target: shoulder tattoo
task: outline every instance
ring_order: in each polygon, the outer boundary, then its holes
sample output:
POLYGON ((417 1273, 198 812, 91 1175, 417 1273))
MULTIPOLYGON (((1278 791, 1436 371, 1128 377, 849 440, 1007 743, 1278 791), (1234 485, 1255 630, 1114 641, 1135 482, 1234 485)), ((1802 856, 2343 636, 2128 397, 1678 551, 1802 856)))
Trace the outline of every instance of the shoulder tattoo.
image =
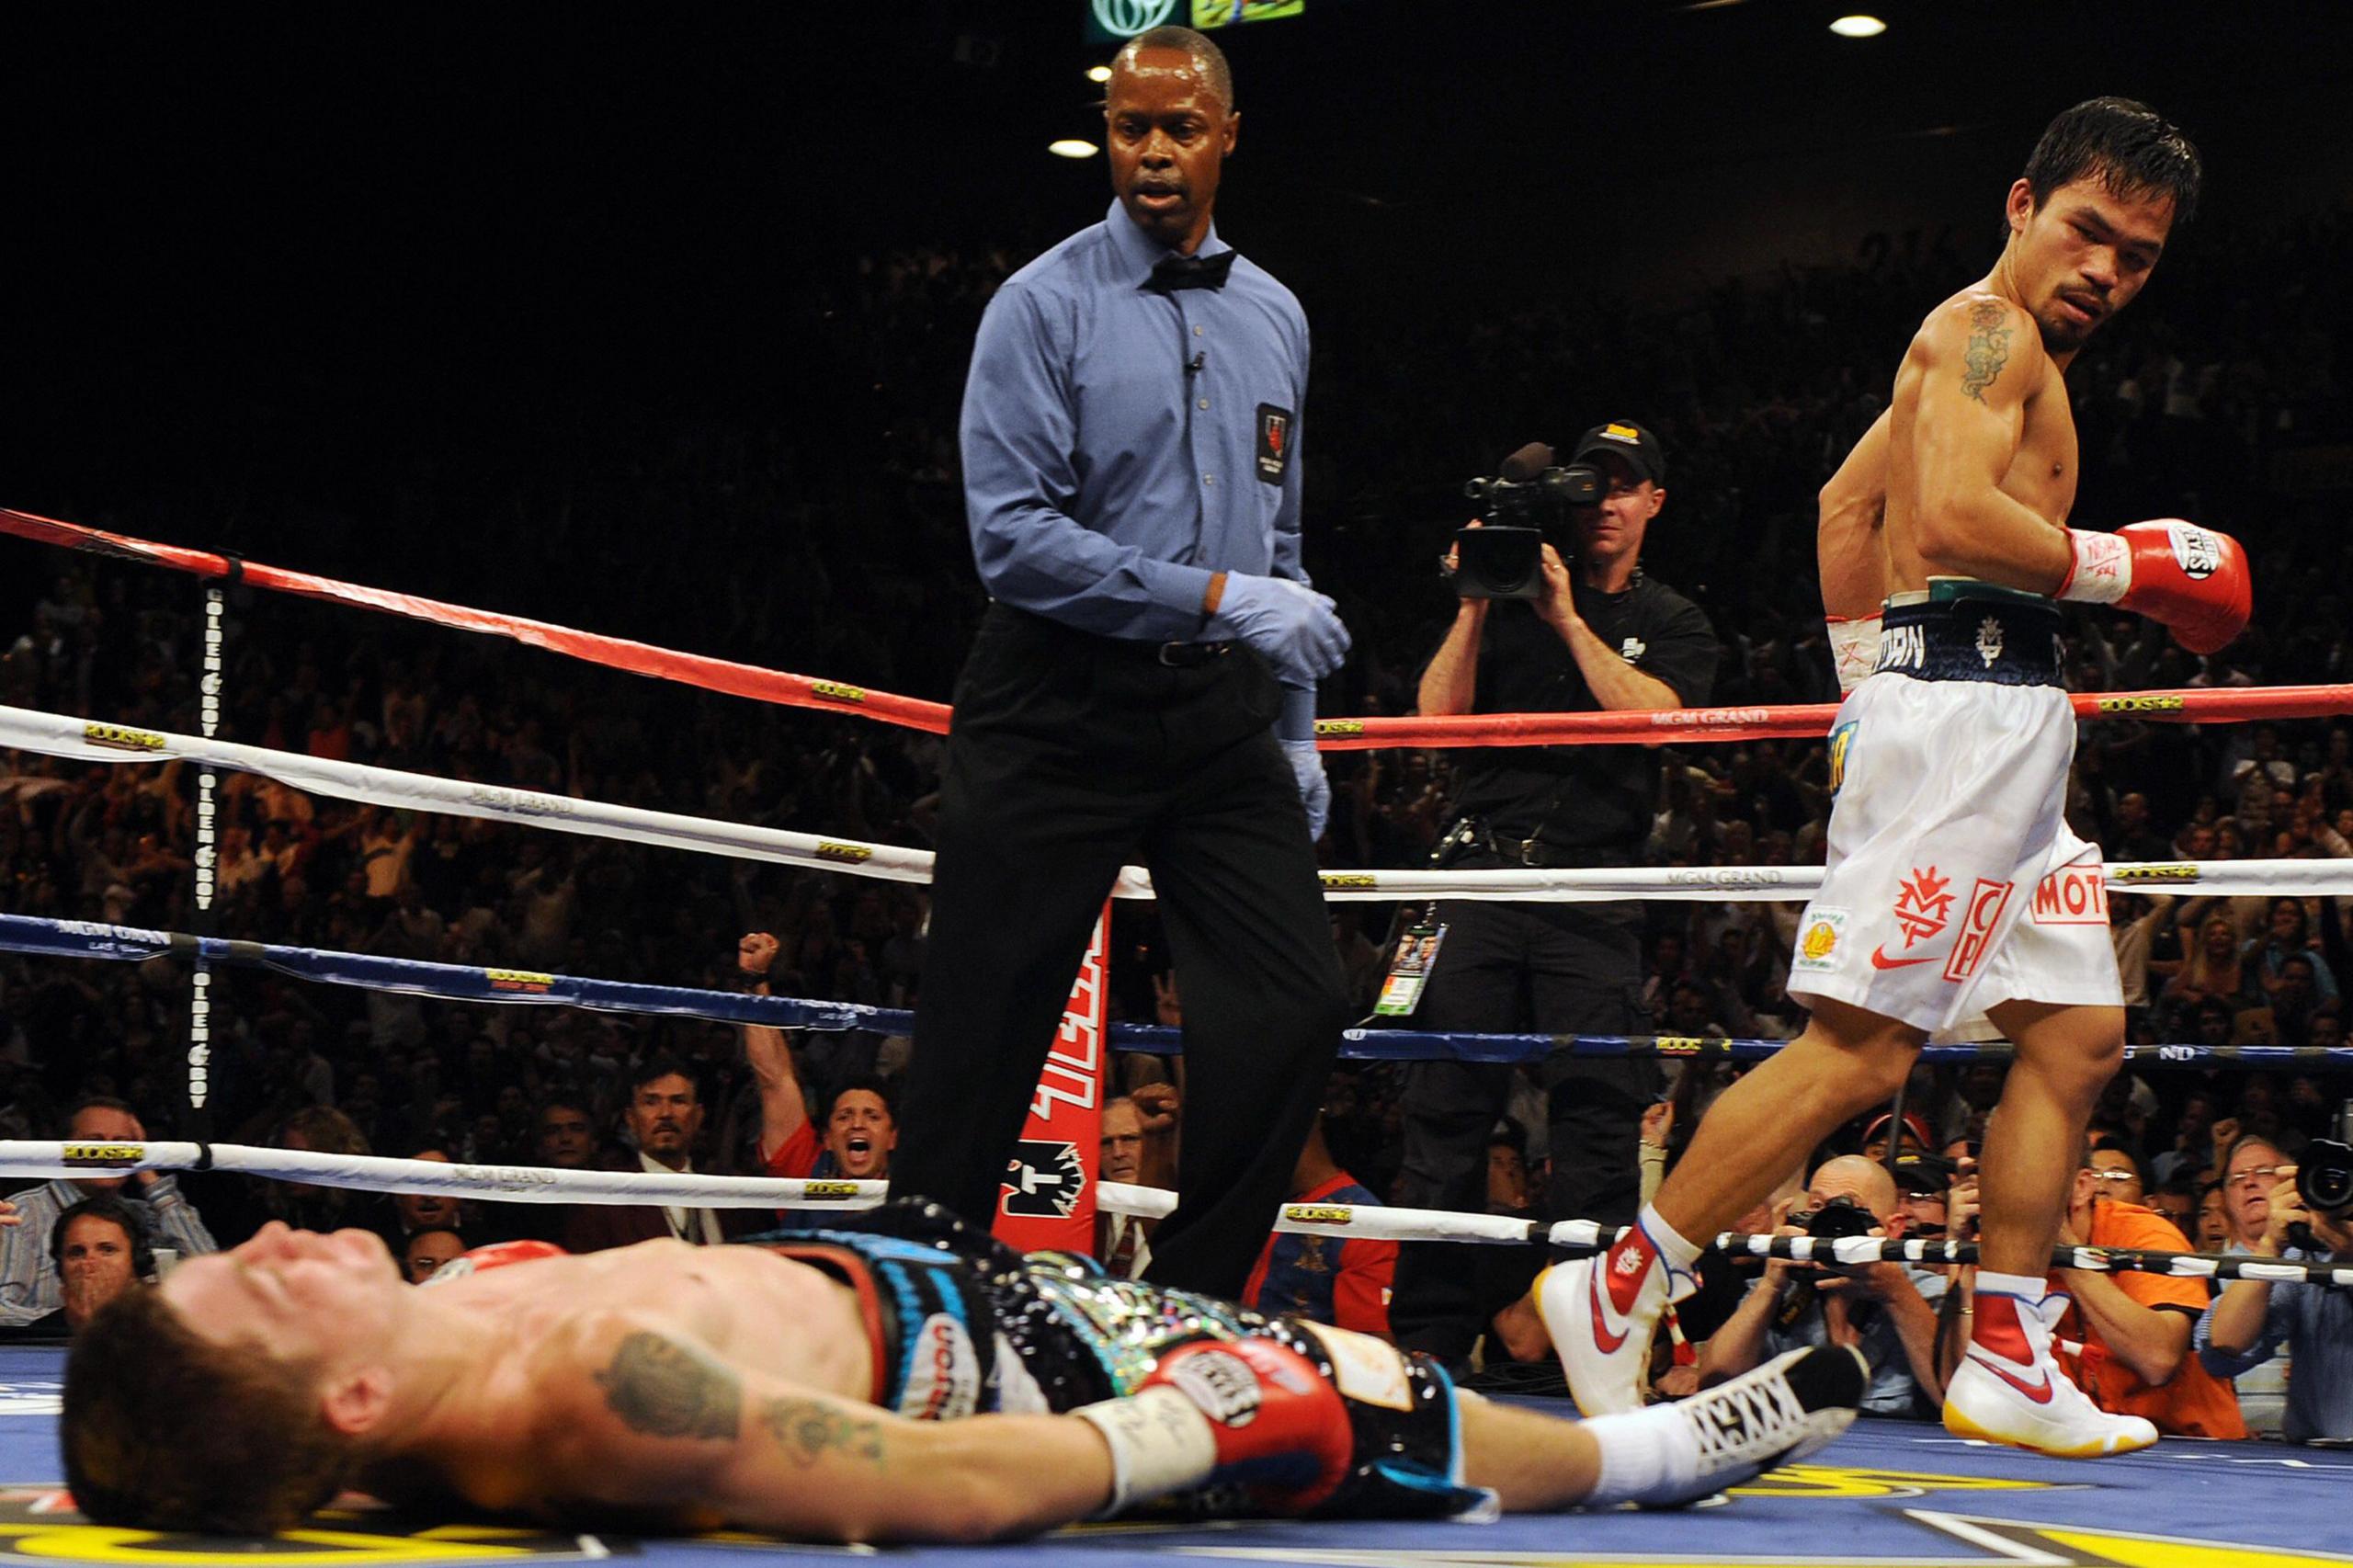
POLYGON ((1984 391, 1997 379, 2007 360, 2012 329, 2006 308, 1998 301, 1988 300, 1973 303, 1970 311, 1971 332, 1964 360, 1962 381, 1963 392, 1983 403, 1984 391))
POLYGON ((742 1394, 735 1377, 713 1358, 655 1333, 631 1333, 620 1343, 609 1366, 593 1376, 605 1393, 608 1406, 633 1430, 654 1436, 733 1439, 738 1433, 742 1394))
POLYGON ((794 1463, 803 1468, 815 1463, 830 1451, 853 1460, 866 1460, 880 1463, 883 1458, 881 1428, 877 1421, 854 1419, 818 1401, 779 1397, 768 1402, 757 1411, 757 1419, 794 1463))

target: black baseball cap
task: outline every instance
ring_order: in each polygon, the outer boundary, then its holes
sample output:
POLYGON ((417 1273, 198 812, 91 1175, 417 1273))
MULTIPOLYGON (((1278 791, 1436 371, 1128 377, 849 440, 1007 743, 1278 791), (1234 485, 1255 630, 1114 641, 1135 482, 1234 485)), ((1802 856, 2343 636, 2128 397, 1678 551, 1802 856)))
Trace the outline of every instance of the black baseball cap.
POLYGON ((1630 420, 1616 420, 1591 428, 1579 439, 1571 460, 1582 464, 1596 453, 1613 452, 1628 463, 1638 480, 1647 480, 1655 485, 1665 484, 1665 460, 1663 449, 1654 433, 1630 420))
POLYGON ((1950 1186, 1955 1168, 1941 1157, 1934 1155, 1904 1155, 1899 1159, 1892 1174, 1899 1190, 1926 1195, 1943 1195, 1950 1186))

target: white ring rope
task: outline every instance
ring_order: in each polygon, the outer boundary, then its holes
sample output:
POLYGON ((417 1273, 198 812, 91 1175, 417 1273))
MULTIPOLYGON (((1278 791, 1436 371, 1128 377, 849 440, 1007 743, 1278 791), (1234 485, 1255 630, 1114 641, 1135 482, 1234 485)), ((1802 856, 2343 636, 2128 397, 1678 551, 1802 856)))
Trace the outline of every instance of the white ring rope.
MULTIPOLYGON (((540 1204, 581 1202, 746 1209, 809 1206, 845 1210, 877 1207, 887 1195, 884 1181, 813 1180, 571 1170, 533 1166, 448 1163, 171 1141, 111 1142, 0 1140, 0 1175, 85 1178, 95 1171, 208 1170, 386 1193, 424 1193, 540 1204)), ((1367 1205, 1286 1203, 1271 1227, 1275 1232, 1380 1241, 1538 1244, 1589 1253, 1608 1246, 1623 1231, 1586 1220, 1543 1222, 1502 1216, 1367 1205)), ((2125 1268, 2186 1277, 2313 1280, 2353 1288, 2353 1267, 2079 1246, 2055 1251, 2052 1267, 2107 1272, 2125 1268)), ((1821 1258, 1849 1266, 1881 1260, 1954 1264, 1975 1261, 1973 1244, 1857 1237, 1828 1241, 1725 1233, 1716 1240, 1726 1250, 1808 1261, 1821 1258)), ((1107 1181, 1097 1185, 1098 1204, 1105 1211, 1156 1218, 1175 1210, 1176 1193, 1107 1181)))
MULTIPOLYGON (((0 706, 0 747, 103 763, 188 760, 264 775, 309 794, 519 824, 582 835, 914 882, 928 882, 934 858, 928 851, 774 829, 335 761, 266 748, 0 706)), ((1331 871, 1321 876, 1326 899, 1334 902, 1449 898, 1549 903, 1635 900, 1804 903, 1821 883, 1819 867, 1722 867, 1717 868, 1331 871)), ((2193 888, 2215 894, 2353 893, 2353 861, 2306 859, 2133 863, 2108 867, 2108 882, 2118 887, 2193 888)), ((1148 872, 1130 866, 1120 871, 1112 896, 1147 900, 1154 895, 1148 872)))

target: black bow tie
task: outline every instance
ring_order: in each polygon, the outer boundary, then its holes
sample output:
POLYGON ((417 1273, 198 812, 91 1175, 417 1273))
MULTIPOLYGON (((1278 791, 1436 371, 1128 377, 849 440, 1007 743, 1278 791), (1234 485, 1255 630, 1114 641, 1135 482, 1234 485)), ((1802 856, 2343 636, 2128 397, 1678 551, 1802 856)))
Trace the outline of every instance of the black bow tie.
POLYGON ((1154 267, 1150 287, 1165 292, 1195 288, 1222 290, 1238 252, 1229 250, 1207 256, 1173 255, 1162 258, 1154 267))

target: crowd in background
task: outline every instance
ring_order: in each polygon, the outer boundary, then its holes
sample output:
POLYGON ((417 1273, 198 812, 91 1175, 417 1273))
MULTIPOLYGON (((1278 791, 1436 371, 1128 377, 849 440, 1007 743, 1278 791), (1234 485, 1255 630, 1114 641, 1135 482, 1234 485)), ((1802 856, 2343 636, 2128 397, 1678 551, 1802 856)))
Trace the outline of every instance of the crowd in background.
MULTIPOLYGON (((1325 713, 1403 714, 1451 607, 1434 562, 1463 508, 1460 483, 1524 441, 1630 415, 1655 426, 1671 456, 1673 501, 1645 563, 1700 604, 1723 636, 1718 704, 1834 700, 1813 567, 1813 494, 1879 408, 1910 326, 1972 264, 1951 236, 1875 237, 1851 264, 1729 282, 1671 306, 1566 300, 1495 315, 1460 300, 1395 323, 1377 294, 1308 301, 1317 350, 1305 426, 1307 563, 1344 608, 1358 651, 1323 694, 1325 713)), ((540 560, 572 624, 943 700, 982 603, 965 547, 953 430, 973 324, 1019 249, 932 247, 870 256, 809 289, 796 356, 813 414, 795 427, 677 427, 477 517, 422 482, 375 497, 388 526, 540 560), (758 540, 735 570, 668 583, 631 540, 758 540)), ((2255 629, 2222 655, 2194 660, 2130 616, 2075 613, 2070 685, 2087 690, 2353 681, 2353 534, 2344 529, 2353 415, 2343 294, 2353 215, 2338 211, 2186 255, 2070 375, 2085 465, 2077 517, 2093 527, 2177 514, 2239 536, 2256 564, 2255 629)), ((266 942, 676 985, 733 986, 738 933, 773 932, 775 994, 906 1007, 922 969, 922 889, 345 802, 235 773, 222 782, 216 928, 266 942)), ((234 591, 222 687, 226 738, 317 756, 881 843, 925 846, 940 748, 914 731, 710 696, 384 617, 234 591)), ((213 1136, 257 1143, 317 1133, 375 1153, 536 1163, 551 1105, 615 1138, 647 1059, 675 1060, 698 1082, 698 1169, 761 1169, 761 1085, 733 1026, 553 1009, 449 1005, 232 970, 215 989, 213 1136)), ((2199 726, 2127 720, 2085 726, 2068 815, 2115 862, 2353 856, 2353 720, 2199 726)), ((2110 892, 2109 911, 2137 1041, 2340 1045, 2353 942, 2342 900, 2176 898, 2110 892)), ((185 930, 193 923, 192 770, 0 755, 0 862, 10 913, 185 930)), ((88 1096, 110 1097, 159 1136, 178 1128, 188 976, 176 960, 115 965, 0 955, 0 1137, 53 1136, 88 1096)), ((200 622, 188 578, 9 541, 12 566, 48 584, 0 656, 0 704, 192 732, 200 622)), ((2219 1183, 2234 1135, 2325 1135, 2353 1077, 2208 1066, 2120 1075, 2096 1129, 2206 1244, 2250 1240, 2219 1183)), ((1765 741, 1670 751, 1648 853, 1660 867, 1798 866, 1820 860, 1830 796, 1821 744, 1765 741)), ((1648 907, 1646 1004, 1661 1034, 1787 1038, 1803 1020, 1784 992, 1796 904, 1655 903, 1648 907)), ((1333 868, 1420 866, 1448 821, 1449 754, 1404 749, 1331 756, 1336 806, 1322 852, 1333 868)), ((1324 1119, 1326 1162, 1378 1197, 1395 1175, 1398 1124, 1390 1070, 1344 1064, 1324 1119)), ((1115 930, 1114 1019, 1181 1018, 1149 911, 1124 907, 1115 930)), ((1918 1074, 1911 1101, 1927 1151, 1974 1142, 2000 1076, 1984 1066, 1918 1074)), ((904 1040, 811 1032, 790 1042, 813 1108, 851 1080, 889 1085, 904 1040)), ((1382 972, 1391 909, 1336 903, 1333 931, 1366 1010, 1382 972)), ((1541 1187, 1543 1116, 1498 1130, 1495 1205, 1518 1210, 1541 1187)), ((276 1201, 213 1184, 214 1232, 231 1242, 276 1201)), ((1681 1074, 1664 1145, 1688 1131, 1722 1075, 1699 1065, 1681 1074)), ((129 533, 170 537, 166 519, 88 517, 129 533)))

